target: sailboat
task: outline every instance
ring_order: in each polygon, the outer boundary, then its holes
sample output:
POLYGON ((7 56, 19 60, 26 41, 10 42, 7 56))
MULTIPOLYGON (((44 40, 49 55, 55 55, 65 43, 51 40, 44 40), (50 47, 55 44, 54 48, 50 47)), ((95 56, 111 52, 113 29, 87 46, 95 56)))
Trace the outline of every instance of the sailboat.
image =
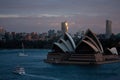
POLYGON ((27 56, 29 55, 25 54, 24 48, 24 44, 22 42, 22 52, 19 53, 18 56, 27 56))

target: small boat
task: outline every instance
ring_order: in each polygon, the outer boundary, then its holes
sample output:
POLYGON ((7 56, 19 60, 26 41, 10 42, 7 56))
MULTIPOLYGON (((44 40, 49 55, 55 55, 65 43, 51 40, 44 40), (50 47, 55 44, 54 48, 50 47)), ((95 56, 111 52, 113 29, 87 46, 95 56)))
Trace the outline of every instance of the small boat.
POLYGON ((19 53, 18 56, 29 56, 27 54, 23 53, 19 53))
POLYGON ((13 72, 13 73, 21 75, 24 75, 25 73, 25 69, 23 67, 17 66, 13 72))

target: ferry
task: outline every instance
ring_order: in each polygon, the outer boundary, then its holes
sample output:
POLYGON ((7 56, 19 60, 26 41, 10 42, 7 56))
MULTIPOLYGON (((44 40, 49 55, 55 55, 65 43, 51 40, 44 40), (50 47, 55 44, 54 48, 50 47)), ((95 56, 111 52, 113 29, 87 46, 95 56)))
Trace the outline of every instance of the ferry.
POLYGON ((13 73, 21 75, 24 75, 25 73, 25 69, 23 67, 17 66, 13 72, 13 73))

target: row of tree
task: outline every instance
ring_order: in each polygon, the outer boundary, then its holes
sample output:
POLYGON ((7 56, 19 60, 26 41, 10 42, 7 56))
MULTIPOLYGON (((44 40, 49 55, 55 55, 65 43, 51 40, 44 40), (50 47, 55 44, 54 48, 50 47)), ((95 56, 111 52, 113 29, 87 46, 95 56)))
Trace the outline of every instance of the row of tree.
MULTIPOLYGON (((21 49, 22 48, 22 44, 24 44, 24 48, 29 49, 35 49, 33 48, 39 49, 43 49, 41 48, 48 49, 48 48, 51 49, 52 48, 52 44, 58 40, 60 38, 58 37, 55 38, 50 40, 43 40, 45 41, 41 40, 32 41, 26 40, 5 40, 7 41, 1 40, 0 43, 0 49, 21 49)), ((102 44, 104 48, 108 48, 109 46, 109 48, 114 47, 120 47, 120 37, 112 37, 108 39, 100 39, 100 41, 102 44)), ((77 43, 82 39, 77 39, 77 42, 76 39, 73 38, 76 44, 77 46, 77 43)))
POLYGON ((27 49, 35 49, 33 48, 38 49, 47 48, 45 49, 50 48, 53 46, 51 46, 53 42, 52 40, 46 41, 39 41, 41 40, 35 41, 25 41, 27 40, 23 41, 14 40, 11 40, 7 41, 0 41, 0 49, 22 49, 22 44, 24 44, 24 48, 27 49))

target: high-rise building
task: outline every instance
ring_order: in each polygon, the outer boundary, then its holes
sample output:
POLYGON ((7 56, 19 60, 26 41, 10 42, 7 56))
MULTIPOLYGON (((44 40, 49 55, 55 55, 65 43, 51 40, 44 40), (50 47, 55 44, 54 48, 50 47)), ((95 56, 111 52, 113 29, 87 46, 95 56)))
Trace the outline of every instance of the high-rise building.
POLYGON ((66 21, 61 23, 61 28, 63 33, 68 32, 68 22, 66 21))
POLYGON ((110 37, 112 34, 112 21, 108 20, 106 20, 106 38, 110 38, 110 37))

